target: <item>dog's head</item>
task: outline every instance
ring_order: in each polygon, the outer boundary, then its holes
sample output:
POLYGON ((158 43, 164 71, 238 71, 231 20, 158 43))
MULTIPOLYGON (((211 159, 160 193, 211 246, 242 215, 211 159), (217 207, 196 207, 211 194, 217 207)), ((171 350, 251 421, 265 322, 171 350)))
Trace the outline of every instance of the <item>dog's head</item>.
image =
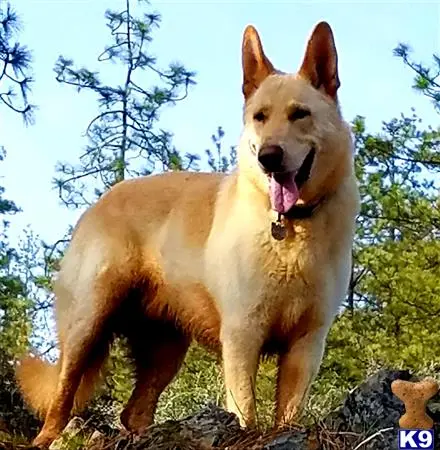
POLYGON ((245 98, 244 119, 245 125, 239 152, 239 169, 270 196, 272 209, 285 214, 296 204, 306 204, 318 201, 335 190, 350 167, 352 156, 352 146, 350 130, 341 117, 337 97, 339 85, 337 53, 331 28, 327 23, 321 22, 315 28, 308 42, 304 58, 297 74, 286 74, 276 70, 265 54, 258 34, 254 27, 248 26, 244 33, 242 49, 243 81, 243 93, 245 98))

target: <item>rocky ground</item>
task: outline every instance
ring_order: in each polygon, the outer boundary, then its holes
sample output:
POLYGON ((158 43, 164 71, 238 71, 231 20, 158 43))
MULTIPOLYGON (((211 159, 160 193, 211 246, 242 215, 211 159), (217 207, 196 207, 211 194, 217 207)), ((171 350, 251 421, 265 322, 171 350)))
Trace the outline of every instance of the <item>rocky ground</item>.
MULTIPOLYGON (((415 380, 408 371, 381 370, 348 394, 340 407, 314 426, 309 428, 296 428, 264 434, 242 430, 234 416, 215 405, 209 405, 197 414, 179 421, 169 421, 151 426, 144 436, 140 437, 131 436, 105 423, 77 418, 72 419, 65 431, 63 438, 51 444, 52 450, 68 448, 75 449, 102 450, 106 449, 193 450, 223 449, 236 450, 242 449, 259 450, 336 450, 340 449, 361 450, 397 450, 397 423, 404 410, 403 405, 391 392, 390 384, 394 379, 415 380)), ((7 395, 4 385, 0 395, 0 432, 11 434, 18 433, 31 437, 39 426, 38 422, 24 410, 19 394, 10 386, 7 395)), ((439 394, 428 403, 428 411, 435 422, 436 444, 440 450, 440 396, 439 394)), ((31 448, 23 444, 6 443, 0 443, 0 449, 31 448)))

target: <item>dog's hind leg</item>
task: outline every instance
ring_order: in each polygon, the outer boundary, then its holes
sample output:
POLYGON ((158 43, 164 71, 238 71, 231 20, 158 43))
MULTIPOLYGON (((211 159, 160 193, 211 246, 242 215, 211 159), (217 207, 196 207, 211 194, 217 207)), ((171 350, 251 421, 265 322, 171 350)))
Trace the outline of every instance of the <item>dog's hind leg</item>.
POLYGON ((145 319, 138 320, 134 328, 132 321, 130 324, 131 332, 126 332, 135 362, 136 368, 136 384, 130 399, 121 415, 121 422, 129 431, 140 434, 153 423, 155 410, 160 396, 163 391, 173 379, 179 370, 186 354, 189 344, 189 339, 171 323, 145 319))
POLYGON ((97 273, 90 274, 83 270, 84 277, 74 286, 69 282, 69 289, 65 289, 65 284, 61 291, 64 297, 59 299, 61 302, 66 300, 64 296, 70 296, 69 307, 68 311, 63 313, 62 328, 60 335, 61 345, 59 371, 56 385, 46 414, 43 428, 33 442, 34 446, 46 447, 60 434, 66 425, 74 403, 78 388, 83 382, 84 375, 92 369, 98 370, 97 361, 103 362, 99 355, 108 344, 110 337, 109 320, 118 306, 123 295, 120 274, 115 271, 104 269, 97 273))

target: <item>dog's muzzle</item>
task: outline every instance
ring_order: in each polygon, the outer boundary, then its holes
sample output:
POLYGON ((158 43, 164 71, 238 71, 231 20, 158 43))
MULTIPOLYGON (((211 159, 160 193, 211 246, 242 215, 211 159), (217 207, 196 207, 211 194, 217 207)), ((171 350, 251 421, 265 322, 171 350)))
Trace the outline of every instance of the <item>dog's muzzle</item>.
MULTIPOLYGON (((283 178, 294 172, 287 172, 283 164, 284 151, 281 146, 275 145, 268 145, 261 148, 258 154, 258 160, 264 172, 269 175, 273 175, 277 181, 282 182, 283 178)), ((316 151, 314 147, 311 148, 297 171, 294 178, 297 185, 298 189, 309 179, 312 167, 314 162, 316 151)))

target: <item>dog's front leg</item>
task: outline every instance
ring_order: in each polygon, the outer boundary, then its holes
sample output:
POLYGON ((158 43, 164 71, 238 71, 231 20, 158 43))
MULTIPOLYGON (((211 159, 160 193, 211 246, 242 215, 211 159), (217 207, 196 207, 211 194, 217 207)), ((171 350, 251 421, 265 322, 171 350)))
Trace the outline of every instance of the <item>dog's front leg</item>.
POLYGON ((279 363, 277 386, 277 399, 275 425, 280 426, 291 424, 301 411, 311 385, 319 369, 323 355, 328 327, 320 327, 292 341, 288 351, 280 356, 279 363))
POLYGON ((245 327, 231 326, 225 325, 222 329, 221 335, 224 378, 226 393, 226 406, 228 411, 236 414, 242 427, 253 427, 255 423, 255 381, 262 342, 262 337, 258 327, 248 325, 245 327))

